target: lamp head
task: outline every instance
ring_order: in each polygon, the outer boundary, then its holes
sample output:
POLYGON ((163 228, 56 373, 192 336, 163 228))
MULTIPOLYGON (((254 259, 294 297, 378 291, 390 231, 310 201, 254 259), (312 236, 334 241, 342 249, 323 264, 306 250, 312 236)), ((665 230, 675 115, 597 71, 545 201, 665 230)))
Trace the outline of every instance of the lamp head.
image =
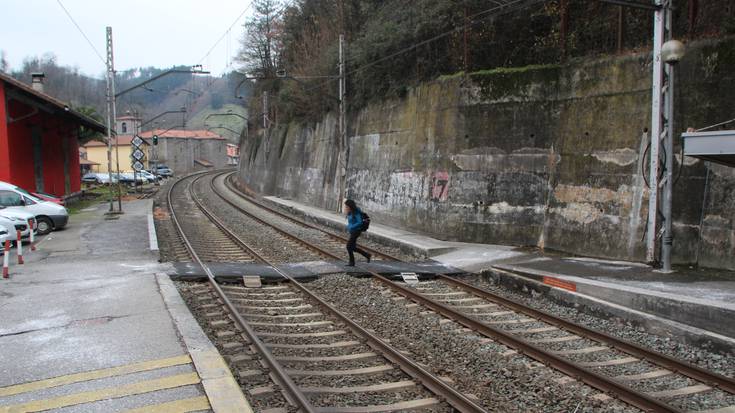
POLYGON ((685 54, 685 47, 683 43, 677 40, 669 40, 663 44, 661 51, 661 57, 664 62, 672 65, 678 63, 682 59, 685 54))

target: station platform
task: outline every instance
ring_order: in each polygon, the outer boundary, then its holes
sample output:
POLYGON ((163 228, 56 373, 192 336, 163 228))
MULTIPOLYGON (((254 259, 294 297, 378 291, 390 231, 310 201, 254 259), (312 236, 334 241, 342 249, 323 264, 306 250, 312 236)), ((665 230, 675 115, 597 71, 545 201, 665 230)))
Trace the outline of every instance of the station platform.
MULTIPOLYGON (((483 273, 498 283, 515 290, 527 293, 541 294, 563 305, 586 308, 591 312, 602 316, 619 318, 665 336, 674 336, 683 341, 699 345, 712 345, 735 353, 735 291, 735 272, 679 267, 674 273, 663 274, 642 263, 626 262, 550 254, 535 250, 510 246, 454 242, 444 241, 373 221, 364 237, 418 256, 425 256, 445 266, 475 273, 483 273)), ((343 230, 345 226, 344 215, 288 200, 270 196, 262 198, 265 202, 311 221, 333 228, 343 230)))
POLYGON ((9 278, 0 280, 0 412, 51 411, 76 412, 150 412, 177 411, 249 412, 250 408, 224 361, 194 319, 166 273, 170 266, 158 263, 157 245, 151 212, 152 200, 137 200, 123 203, 124 215, 106 217, 107 204, 91 207, 71 216, 66 229, 52 233, 38 240, 36 252, 25 248, 25 265, 12 264, 9 278))

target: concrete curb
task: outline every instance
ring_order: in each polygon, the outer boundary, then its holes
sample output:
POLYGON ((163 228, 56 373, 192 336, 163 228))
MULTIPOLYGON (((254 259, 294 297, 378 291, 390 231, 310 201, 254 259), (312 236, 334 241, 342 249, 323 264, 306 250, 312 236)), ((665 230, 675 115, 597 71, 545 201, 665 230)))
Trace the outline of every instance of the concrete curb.
POLYGON ((685 343, 701 347, 708 347, 714 351, 725 354, 735 352, 735 339, 713 332, 633 309, 585 294, 549 285, 530 278, 495 267, 482 273, 502 286, 521 293, 533 295, 543 295, 557 304, 567 307, 572 307, 581 312, 603 318, 618 318, 637 326, 643 327, 647 332, 666 337, 673 337, 685 343))
POLYGON ((221 355, 205 334, 189 310, 169 277, 165 274, 157 273, 156 278, 161 295, 179 333, 182 338, 200 378, 213 412, 218 413, 249 413, 253 411, 221 355))
POLYGON ((629 308, 688 325, 697 327, 730 337, 735 338, 735 323, 723 323, 722 320, 735 320, 735 306, 726 303, 684 296, 595 280, 588 279, 518 266, 500 264, 492 267, 554 286, 557 281, 568 285, 573 288, 576 292, 629 308))
POLYGON ((158 251, 159 249, 155 225, 153 217, 152 212, 149 212, 147 216, 148 227, 149 237, 149 245, 151 251, 158 251))

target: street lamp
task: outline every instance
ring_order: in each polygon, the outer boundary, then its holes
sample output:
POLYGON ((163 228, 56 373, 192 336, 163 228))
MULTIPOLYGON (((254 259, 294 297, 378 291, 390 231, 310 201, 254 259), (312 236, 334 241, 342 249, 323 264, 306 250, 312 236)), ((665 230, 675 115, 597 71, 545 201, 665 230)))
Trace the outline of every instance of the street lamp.
POLYGON ((672 272, 671 263, 671 254, 673 247, 672 216, 673 174, 674 164, 673 145, 674 123, 674 83, 675 67, 681 60, 685 53, 685 47, 683 43, 677 40, 669 40, 662 45, 661 52, 661 58, 666 64, 666 90, 664 106, 665 117, 668 119, 665 140, 666 156, 665 163, 666 167, 665 182, 662 200, 663 205, 664 229, 661 252, 661 257, 662 265, 661 272, 667 273, 672 272))
POLYGON ((682 59, 685 54, 685 48, 684 44, 680 41, 676 40, 669 40, 663 44, 661 51, 661 55, 664 62, 670 65, 675 65, 682 59))

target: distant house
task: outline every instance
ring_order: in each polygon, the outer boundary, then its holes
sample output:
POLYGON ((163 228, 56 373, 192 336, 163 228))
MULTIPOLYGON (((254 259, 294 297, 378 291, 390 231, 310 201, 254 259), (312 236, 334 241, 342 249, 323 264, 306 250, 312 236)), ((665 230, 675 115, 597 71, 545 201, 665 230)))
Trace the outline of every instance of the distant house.
POLYGON ((240 149, 238 145, 228 143, 227 146, 228 165, 238 165, 239 163, 240 153, 240 149))
POLYGON ((153 157, 158 164, 164 164, 170 168, 178 175, 210 168, 221 168, 228 165, 227 140, 222 136, 206 130, 189 130, 175 129, 167 130, 157 129, 140 133, 140 136, 150 143, 154 135, 158 136, 158 144, 151 151, 153 157))
MULTIPOLYGON (((140 119, 133 116, 123 116, 116 119, 117 141, 113 137, 112 160, 112 167, 113 171, 117 171, 117 162, 119 158, 119 168, 121 172, 132 172, 132 141, 135 135, 135 131, 139 129, 140 123, 140 119)), ((93 168, 94 172, 108 172, 107 149, 107 143, 98 141, 92 141, 83 146, 87 153, 87 160, 97 164, 93 168)), ((142 162, 145 169, 149 169, 150 151, 150 144, 144 140, 141 149, 145 155, 145 157, 142 162)))
MULTIPOLYGON (((112 157, 112 166, 113 172, 117 172, 117 162, 119 159, 119 168, 120 172, 133 172, 131 157, 133 135, 117 135, 117 145, 115 145, 115 138, 113 138, 112 157)), ((93 141, 83 145, 87 152, 87 160, 95 163, 94 172, 108 172, 107 149, 107 143, 97 141, 93 141)), ((144 141, 141 150, 147 155, 143 161, 144 168, 148 170, 149 151, 150 144, 144 141)))
POLYGON ((30 191, 44 192, 59 196, 69 195, 81 190, 81 174, 79 148, 91 134, 82 131, 105 133, 105 126, 93 119, 73 109, 66 103, 44 93, 43 88, 44 74, 33 74, 33 86, 29 86, 7 75, 0 73, 0 181, 10 182, 30 191))
POLYGON ((79 151, 79 160, 81 172, 82 176, 90 172, 96 172, 97 170, 98 163, 93 161, 88 160, 86 148, 80 146, 79 151))

